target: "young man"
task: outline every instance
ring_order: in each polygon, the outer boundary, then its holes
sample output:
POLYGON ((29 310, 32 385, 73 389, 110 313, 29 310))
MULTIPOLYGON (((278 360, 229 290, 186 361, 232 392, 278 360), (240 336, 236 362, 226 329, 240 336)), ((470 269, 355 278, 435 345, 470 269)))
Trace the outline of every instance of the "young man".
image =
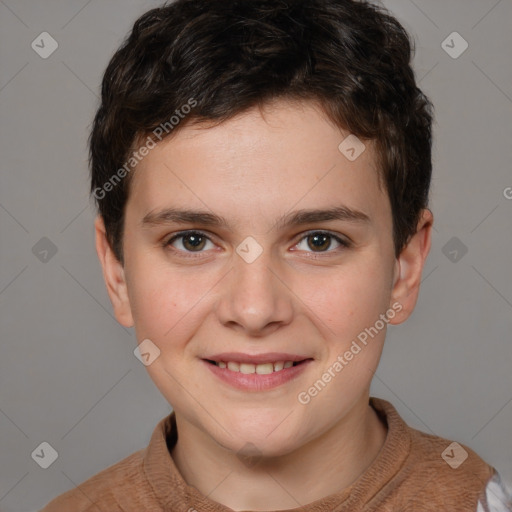
POLYGON ((97 250, 116 317, 123 326, 134 326, 141 357, 156 385, 174 409, 157 425, 148 447, 115 464, 48 504, 43 512, 238 511, 504 511, 508 506, 496 471, 467 447, 408 428, 389 402, 369 397, 370 384, 382 351, 387 325, 405 322, 415 306, 424 263, 430 248, 433 217, 427 205, 431 171, 431 104, 414 83, 409 38, 400 24, 383 9, 355 0, 284 1, 280 0, 180 0, 142 15, 106 70, 101 101, 90 139, 93 193, 99 207, 96 229, 97 250))

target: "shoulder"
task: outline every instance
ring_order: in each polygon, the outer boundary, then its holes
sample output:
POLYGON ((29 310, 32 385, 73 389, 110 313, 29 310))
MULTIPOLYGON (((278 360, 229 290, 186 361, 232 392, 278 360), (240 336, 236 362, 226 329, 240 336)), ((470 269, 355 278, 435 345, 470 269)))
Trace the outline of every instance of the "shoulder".
POLYGON ((429 434, 410 428, 411 440, 410 453, 405 466, 406 479, 416 482, 417 493, 415 497, 421 503, 439 499, 439 505, 453 507, 452 510, 461 510, 476 511, 477 504, 484 494, 486 487, 496 472, 494 468, 483 460, 479 455, 466 445, 441 437, 429 434))
POLYGON ((477 453, 467 446, 458 442, 417 430, 409 427, 411 439, 410 462, 416 465, 435 468, 439 472, 448 477, 471 477, 475 478, 479 476, 486 482, 493 475, 493 468, 484 461, 477 453))
POLYGON ((122 502, 128 502, 133 505, 136 498, 133 493, 135 488, 140 493, 144 493, 147 485, 143 470, 143 459, 145 448, 130 455, 86 480, 78 486, 56 497, 43 508, 40 512, 97 512, 122 512, 122 502))
POLYGON ((414 429, 406 424, 392 404, 384 400, 372 398, 372 404, 381 417, 388 425, 387 449, 385 453, 385 466, 394 466, 393 475, 386 485, 384 494, 392 501, 397 510, 431 511, 448 510, 455 512, 476 512, 478 504, 485 499, 486 489, 496 474, 496 470, 482 459, 475 451, 461 443, 414 429))

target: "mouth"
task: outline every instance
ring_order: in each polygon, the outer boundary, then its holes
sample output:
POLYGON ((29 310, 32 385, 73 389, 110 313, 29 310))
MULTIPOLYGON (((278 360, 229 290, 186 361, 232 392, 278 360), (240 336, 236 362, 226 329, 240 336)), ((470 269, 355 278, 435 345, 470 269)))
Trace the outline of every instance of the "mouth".
POLYGON ((229 354, 223 354, 202 359, 212 373, 225 384, 243 391, 263 391, 278 387, 295 379, 304 372, 308 365, 313 362, 314 358, 287 354, 268 354, 256 356, 233 353, 229 354))
POLYGON ((219 368, 226 369, 233 372, 238 372, 246 375, 251 374, 266 375, 281 371, 289 368, 301 365, 312 358, 309 358, 297 361, 287 360, 269 362, 257 364, 253 363, 245 363, 237 361, 218 361, 207 359, 205 359, 206 362, 219 368))

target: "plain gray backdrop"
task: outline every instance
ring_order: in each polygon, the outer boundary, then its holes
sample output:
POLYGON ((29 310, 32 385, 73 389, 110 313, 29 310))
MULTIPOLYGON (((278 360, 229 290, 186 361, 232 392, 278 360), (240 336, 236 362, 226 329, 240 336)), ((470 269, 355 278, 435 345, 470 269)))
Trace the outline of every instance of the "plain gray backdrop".
MULTIPOLYGON (((132 330, 122 328, 114 319, 94 247, 93 228, 94 210, 88 197, 87 138, 98 101, 99 87, 106 64, 138 16, 161 2, 146 0, 0 0, 0 114, 1 118, 0 259, 1 354, 0 359, 0 510, 4 512, 32 511, 101 470, 147 445, 156 423, 172 410, 132 352, 137 344, 132 330), (35 454, 51 452, 46 442, 59 454, 56 460, 45 470, 35 454)), ((512 0, 390 0, 384 2, 416 39, 417 49, 414 65, 419 83, 436 107, 432 204, 436 227, 416 310, 407 323, 390 328, 382 359, 374 380, 371 394, 391 401, 410 426, 468 445, 512 482, 512 170, 512 0)))

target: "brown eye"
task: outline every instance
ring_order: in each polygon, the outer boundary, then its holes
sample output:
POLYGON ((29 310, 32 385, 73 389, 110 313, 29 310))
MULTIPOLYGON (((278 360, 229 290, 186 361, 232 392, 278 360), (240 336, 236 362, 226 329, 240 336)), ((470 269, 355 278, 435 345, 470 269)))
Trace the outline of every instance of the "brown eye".
POLYGON ((304 251, 308 249, 312 252, 334 252, 329 250, 332 246, 333 240, 338 246, 334 248, 344 247, 348 247, 349 244, 339 237, 335 235, 328 232, 317 231, 311 232, 305 235, 297 245, 297 247, 306 240, 307 248, 303 248, 304 251))
POLYGON ((207 236, 200 232, 194 232, 187 232, 179 234, 171 238, 165 245, 170 246, 184 252, 201 252, 205 247, 206 243, 211 241, 207 236), (175 242, 179 242, 179 243, 175 245, 175 242))
POLYGON ((308 245, 311 248, 315 250, 317 249, 321 251, 328 249, 331 243, 331 236, 324 234, 314 234, 307 237, 309 242, 308 245))

